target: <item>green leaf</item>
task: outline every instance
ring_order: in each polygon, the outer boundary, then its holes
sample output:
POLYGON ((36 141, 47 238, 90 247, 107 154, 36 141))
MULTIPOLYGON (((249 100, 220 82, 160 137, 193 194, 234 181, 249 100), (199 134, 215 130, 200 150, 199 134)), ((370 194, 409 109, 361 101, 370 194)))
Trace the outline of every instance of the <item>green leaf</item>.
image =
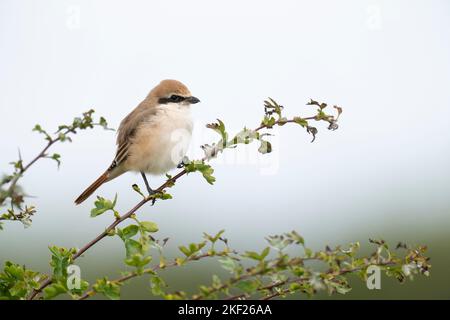
POLYGON ((125 263, 130 266, 135 266, 133 267, 141 268, 151 262, 152 258, 151 256, 144 257, 142 254, 137 253, 135 254, 134 254, 129 258, 125 260, 125 263))
POLYGON ((222 143, 224 144, 226 143, 228 139, 228 135, 226 131, 224 123, 219 119, 217 119, 218 123, 207 124, 206 127, 213 130, 218 133, 220 134, 222 143))
POLYGON ((61 142, 63 142, 67 141, 71 142, 71 138, 67 136, 67 135, 63 133, 59 133, 58 137, 61 142))
POLYGON ((352 288, 348 286, 336 286, 336 291, 340 294, 346 294, 352 290, 352 288))
POLYGON ((207 166, 201 169, 200 170, 200 171, 207 182, 212 185, 216 180, 214 176, 211 175, 215 172, 214 171, 211 166, 207 166))
POLYGON ((323 109, 318 109, 317 112, 318 112, 315 118, 317 121, 322 120, 327 120, 328 118, 328 116, 321 110, 323 109))
POLYGON ((308 258, 312 258, 313 256, 313 251, 309 248, 304 248, 305 253, 305 257, 308 258))
POLYGON ((24 278, 24 268, 21 266, 13 263, 9 261, 7 261, 6 263, 5 261, 5 266, 4 270, 7 275, 8 273, 8 276, 19 280, 23 280, 24 278))
POLYGON ((137 241, 132 239, 128 239, 125 241, 126 253, 127 258, 131 258, 134 255, 138 253, 142 253, 142 244, 137 241))
POLYGON ((267 127, 267 128, 271 128, 275 125, 276 121, 277 120, 273 117, 269 116, 266 115, 263 119, 262 124, 263 125, 267 127))
POLYGON ((53 269, 53 278, 59 281, 64 281, 67 276, 67 267, 72 263, 72 259, 73 255, 77 250, 73 248, 69 249, 55 246, 48 247, 52 254, 50 265, 53 269))
POLYGON ((187 248, 184 246, 179 246, 179 250, 188 257, 191 255, 191 251, 187 248))
POLYGON ((212 284, 213 288, 214 288, 218 289, 222 287, 222 282, 220 278, 216 275, 213 275, 212 280, 212 284))
POLYGON ((159 229, 157 224, 153 222, 147 221, 142 221, 144 222, 140 222, 140 226, 146 231, 152 233, 154 233, 158 231, 159 229))
POLYGON ((177 265, 177 266, 181 266, 185 264, 186 263, 186 259, 182 258, 176 258, 175 261, 177 265))
POLYGON ((259 137, 259 133, 256 131, 245 128, 239 132, 232 140, 231 142, 233 145, 238 144, 247 144, 251 143, 254 139, 258 139, 259 137))
POLYGON ((131 238, 137 234, 139 230, 139 227, 136 225, 130 225, 125 228, 120 230, 119 228, 118 230, 118 234, 124 242, 125 241, 131 238))
POLYGON ((50 135, 38 124, 36 124, 34 128, 32 130, 44 135, 46 140, 49 141, 53 140, 52 139, 50 135))
POLYGON ((109 281, 105 276, 105 278, 97 280, 96 284, 93 286, 93 290, 98 293, 100 293, 104 295, 108 298, 112 300, 119 300, 120 298, 120 284, 109 281))
POLYGON ((11 296, 20 297, 24 297, 26 296, 28 292, 28 288, 27 284, 23 281, 19 281, 14 284, 12 288, 9 289, 9 292, 11 296))
POLYGON ((67 288, 63 285, 60 283, 54 283, 50 285, 43 290, 44 294, 44 298, 45 300, 49 300, 52 299, 61 294, 63 294, 67 292, 67 288))
POLYGON ((214 243, 218 241, 225 231, 226 230, 222 230, 220 231, 214 236, 209 235, 209 234, 204 232, 203 235, 204 233, 204 238, 213 243, 214 243))
POLYGON ((68 290, 68 292, 72 297, 73 299, 77 299, 81 295, 89 288, 89 282, 88 282, 84 280, 80 279, 80 289, 74 288, 72 290, 68 290))
POLYGON ((320 106, 320 103, 312 99, 309 100, 311 101, 306 104, 309 105, 313 105, 320 106))
POLYGON ((91 210, 91 217, 95 217, 100 215, 110 210, 115 211, 113 210, 116 204, 117 200, 117 194, 116 194, 114 199, 112 202, 109 200, 99 196, 98 195, 97 199, 94 204, 95 206, 96 207, 91 210))
POLYGON ((232 258, 228 257, 223 257, 225 258, 219 259, 219 261, 221 264, 222 268, 230 272, 230 273, 234 273, 236 268, 235 262, 232 258))
POLYGON ((187 173, 198 171, 202 173, 203 176, 208 183, 212 185, 215 181, 216 180, 214 176, 211 175, 214 173, 214 169, 209 165, 200 160, 201 161, 192 161, 185 165, 185 169, 187 173))
POLYGON ((264 108, 265 114, 269 116, 275 113, 277 114, 279 118, 281 118, 282 110, 284 108, 271 98, 269 96, 268 100, 265 100, 264 103, 264 108))
POLYGON ((261 259, 259 254, 253 251, 246 251, 244 255, 246 257, 250 258, 254 260, 260 261, 261 259))
POLYGON ((236 284, 236 287, 247 293, 252 293, 257 289, 259 285, 257 281, 247 280, 243 280, 245 281, 240 281, 240 282, 236 284))
POLYGON ((300 117, 294 117, 294 122, 300 125, 305 128, 308 127, 308 121, 304 119, 303 119, 300 117))
POLYGON ((132 186, 133 190, 139 194, 144 198, 146 197, 142 192, 137 184, 133 184, 132 186))
POLYGON ((295 242, 297 244, 305 245, 304 244, 304 238, 295 231, 292 231, 292 232, 288 234, 295 242))
POLYGON ((163 279, 158 276, 152 276, 150 279, 150 284, 153 295, 160 296, 164 295, 165 293, 163 289, 163 288, 167 286, 163 279))
POLYGON ((100 117, 99 121, 99 125, 103 127, 105 129, 111 129, 109 128, 108 128, 108 124, 105 118, 104 117, 100 117))
POLYGON ((199 250, 197 245, 195 243, 191 243, 189 246, 189 249, 191 253, 194 253, 198 251, 199 250))
POLYGON ((7 260, 4 264, 3 272, 0 272, 0 300, 21 299, 25 299, 31 294, 32 290, 39 288, 42 281, 47 278, 46 276, 37 272, 27 269, 23 266, 14 263, 7 260))
POLYGON ((58 169, 60 166, 61 162, 60 160, 61 156, 59 154, 55 153, 50 157, 50 158, 56 161, 57 163, 58 169))
POLYGON ((246 257, 250 258, 254 260, 261 261, 265 259, 268 255, 270 252, 270 247, 266 247, 261 253, 262 254, 259 254, 253 251, 246 251, 244 255, 246 257))
POLYGON ((260 255, 260 260, 264 260, 268 255, 270 252, 270 247, 266 247, 262 252, 260 255))
POLYGON ((293 283, 289 285, 289 290, 291 290, 291 292, 294 292, 301 289, 303 287, 298 283, 293 283))
POLYGON ((160 192, 162 193, 157 193, 153 196, 155 196, 155 198, 163 200, 168 200, 173 198, 171 194, 164 192, 160 192))
POLYGON ((34 128, 33 127, 32 131, 40 132, 39 133, 43 132, 43 130, 41 126, 42 125, 36 124, 34 128))

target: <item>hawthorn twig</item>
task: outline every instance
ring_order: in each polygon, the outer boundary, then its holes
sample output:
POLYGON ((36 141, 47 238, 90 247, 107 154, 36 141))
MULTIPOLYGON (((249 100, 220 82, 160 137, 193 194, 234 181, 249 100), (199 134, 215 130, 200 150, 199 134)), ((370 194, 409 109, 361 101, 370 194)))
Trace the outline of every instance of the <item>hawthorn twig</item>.
POLYGON ((0 206, 2 206, 7 198, 11 198, 11 209, 7 211, 9 214, 1 216, 0 220, 20 221, 24 222, 24 218, 32 216, 35 211, 33 206, 30 210, 27 209, 19 214, 16 214, 13 209, 15 206, 22 210, 21 205, 23 201, 24 194, 16 194, 16 188, 18 183, 26 171, 30 169, 39 159, 50 158, 56 161, 59 168, 60 162, 58 154, 54 154, 50 157, 48 156, 47 152, 55 143, 66 140, 71 141, 69 134, 76 134, 78 130, 82 130, 96 126, 101 126, 108 129, 106 120, 101 116, 98 123, 93 121, 92 116, 94 109, 83 113, 83 118, 75 118, 71 125, 61 125, 55 133, 58 136, 52 136, 42 129, 40 125, 36 125, 33 130, 45 135, 45 139, 47 143, 43 149, 28 163, 24 166, 21 154, 19 149, 19 159, 17 162, 13 162, 15 169, 13 173, 2 180, 1 185, 9 183, 9 187, 5 191, 1 189, 0 198, 0 206))
POLYGON ((59 136, 58 138, 52 139, 48 142, 46 146, 26 165, 23 168, 22 166, 16 174, 15 172, 14 178, 11 180, 10 185, 5 195, 1 198, 0 199, 0 203, 1 203, 8 197, 12 195, 17 184, 20 179, 27 170, 35 163, 40 159, 46 157, 46 153, 48 150, 52 145, 60 140, 59 136))
MULTIPOLYGON (((125 276, 115 279, 110 282, 117 283, 122 283, 134 278, 140 276, 144 274, 151 274, 157 271, 178 266, 179 266, 178 261, 174 261, 168 264, 163 267, 159 264, 153 267, 145 269, 139 273, 137 272, 133 272, 125 276)), ((189 257, 185 262, 199 261, 200 260, 211 257, 220 256, 221 252, 214 254, 207 253, 200 255, 189 257)), ((96 294, 95 290, 89 290, 77 300, 84 300, 91 297, 96 294)))
MULTIPOLYGON (((289 284, 295 283, 299 283, 310 280, 309 278, 301 277, 296 277, 298 278, 289 279, 279 282, 275 284, 264 287, 257 290, 264 290, 264 289, 272 291, 277 288, 289 284)), ((269 300, 292 293, 292 290, 289 288, 284 288, 286 289, 276 290, 271 295, 264 296, 259 299, 265 301, 269 300)), ((354 273, 363 270, 366 266, 362 267, 347 269, 340 270, 339 272, 327 272, 326 274, 330 275, 333 277, 344 275, 350 273, 354 273)), ((393 265, 396 263, 389 261, 387 262, 382 262, 376 265, 382 267, 393 265)))
MULTIPOLYGON (((119 217, 101 233, 91 241, 89 242, 75 253, 72 258, 73 262, 83 254, 104 238, 120 224, 124 221, 128 219, 133 215, 144 205, 148 202, 156 200, 156 195, 150 195, 143 199, 126 213, 119 217)), ((166 188, 171 186, 180 178, 188 173, 187 169, 183 169, 177 174, 169 179, 159 187, 155 189, 156 193, 162 193, 166 188)), ((287 123, 297 123, 296 119, 284 119, 280 118, 269 125, 263 123, 252 131, 258 132, 263 129, 270 129, 275 125, 283 125, 287 123)), ((34 290, 28 299, 32 300, 45 288, 53 282, 50 277, 45 281, 43 282, 39 288, 34 290)), ((331 123, 332 120, 328 118, 319 118, 317 115, 305 118, 300 118, 303 120, 325 121, 331 123)), ((204 156, 201 161, 208 161, 218 154, 204 156)), ((308 126, 307 130, 309 130, 308 126)))

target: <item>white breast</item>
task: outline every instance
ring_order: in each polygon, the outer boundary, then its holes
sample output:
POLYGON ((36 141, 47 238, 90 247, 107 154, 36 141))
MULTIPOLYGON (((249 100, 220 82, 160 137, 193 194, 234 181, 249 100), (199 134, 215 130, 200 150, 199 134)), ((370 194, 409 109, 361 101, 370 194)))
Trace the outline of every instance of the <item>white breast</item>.
POLYGON ((132 170, 154 174, 163 174, 177 166, 185 155, 188 149, 191 138, 193 124, 188 107, 175 104, 166 104, 156 107, 159 109, 156 115, 152 116, 139 126, 129 150, 129 156, 126 164, 128 170, 132 170))

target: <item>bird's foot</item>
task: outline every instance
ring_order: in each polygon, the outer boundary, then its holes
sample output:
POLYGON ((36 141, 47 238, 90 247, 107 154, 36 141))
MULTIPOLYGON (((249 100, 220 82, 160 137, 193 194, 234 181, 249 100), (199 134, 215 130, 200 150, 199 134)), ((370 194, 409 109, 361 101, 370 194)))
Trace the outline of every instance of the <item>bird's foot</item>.
POLYGON ((156 191, 150 188, 147 188, 148 193, 148 197, 152 197, 151 202, 152 200, 152 206, 154 205, 157 199, 158 198, 154 195, 160 195, 163 193, 160 191, 156 191))
POLYGON ((181 169, 185 167, 187 163, 188 165, 189 161, 189 158, 185 156, 183 158, 177 166, 178 169, 181 169))

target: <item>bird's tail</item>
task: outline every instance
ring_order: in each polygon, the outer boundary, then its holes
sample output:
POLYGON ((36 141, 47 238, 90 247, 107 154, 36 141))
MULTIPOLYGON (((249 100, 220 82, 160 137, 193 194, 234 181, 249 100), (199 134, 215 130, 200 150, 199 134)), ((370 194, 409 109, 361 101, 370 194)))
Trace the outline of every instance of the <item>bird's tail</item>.
POLYGON ((94 182, 75 200, 75 204, 79 205, 83 202, 89 197, 103 184, 108 181, 109 177, 109 172, 107 171, 104 173, 94 182))

